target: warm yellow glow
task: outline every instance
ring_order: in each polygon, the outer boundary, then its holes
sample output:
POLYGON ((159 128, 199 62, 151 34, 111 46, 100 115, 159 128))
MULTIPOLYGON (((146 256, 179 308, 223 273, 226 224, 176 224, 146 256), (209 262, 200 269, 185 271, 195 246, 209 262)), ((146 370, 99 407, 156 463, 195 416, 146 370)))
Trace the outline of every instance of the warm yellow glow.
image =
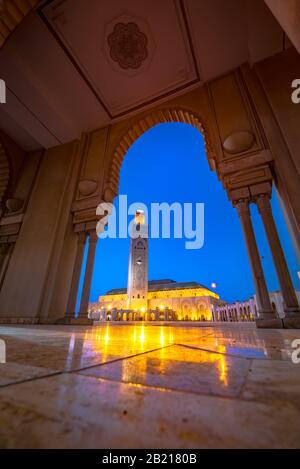
POLYGON ((140 341, 143 345, 145 341, 145 334, 144 325, 141 326, 140 341))
POLYGON ((108 344, 109 340, 109 327, 107 324, 105 336, 104 340, 106 345, 108 344))
POLYGON ((162 298, 177 298, 181 297, 185 298, 198 297, 210 297, 214 298, 219 299, 219 295, 205 288, 201 287, 195 288, 180 289, 172 290, 164 290, 154 291, 148 292, 148 300, 162 298))
MULTIPOLYGON (((168 307, 177 313, 177 319, 184 319, 187 317, 191 320, 200 320, 204 318, 208 321, 212 319, 211 306, 210 298, 218 299, 220 297, 216 293, 203 287, 191 288, 176 290, 169 290, 149 291, 147 297, 149 308, 153 310, 157 308, 161 311, 165 310, 168 307), (203 296, 203 307, 198 311, 197 299, 203 296), (187 303, 182 309, 182 300, 187 298, 187 303)), ((117 309, 129 309, 129 300, 126 292, 123 294, 107 295, 99 297, 99 306, 109 310, 116 308, 117 309)), ((140 311, 144 314, 144 310, 139 307, 134 309, 134 312, 140 311)), ((145 314, 147 309, 145 308, 145 314)))
POLYGON ((165 327, 161 326, 160 335, 160 342, 161 346, 164 346, 165 341, 164 332, 164 328, 165 327))
MULTIPOLYGON (((227 387, 233 380, 226 354, 226 346, 221 343, 222 339, 214 340, 211 353, 200 349, 198 351, 180 348, 172 348, 165 347, 171 344, 184 342, 187 336, 185 331, 177 327, 170 327, 166 328, 165 326, 153 327, 144 326, 144 324, 128 325, 127 327, 117 328, 113 327, 108 323, 105 327, 101 326, 93 328, 85 332, 83 348, 85 354, 90 354, 91 350, 99 355, 99 361, 104 362, 112 355, 118 355, 120 352, 120 340, 130 348, 133 353, 146 351, 150 348, 162 347, 159 352, 159 359, 157 366, 161 375, 170 372, 171 367, 176 367, 177 361, 201 364, 209 364, 215 371, 216 376, 220 385, 227 387)), ((147 364, 147 360, 138 360, 135 367, 130 366, 129 361, 123 359, 122 366, 122 377, 123 381, 130 381, 140 378, 143 383, 145 375, 148 371, 147 364)), ((68 356, 69 361, 74 359, 73 355, 75 348, 76 339, 74 335, 70 340, 68 356)), ((202 340, 197 329, 191 328, 190 334, 199 341, 197 345, 200 345, 202 340)), ((205 347, 205 339, 203 344, 205 347)))
POLYGON ((135 224, 142 224, 142 226, 145 222, 145 216, 143 210, 137 210, 135 214, 135 224))
POLYGON ((226 351, 226 347, 223 345, 219 345, 217 351, 225 355, 221 355, 220 359, 218 363, 219 365, 219 374, 220 382, 221 380, 226 387, 228 384, 228 368, 226 358, 226 354, 225 356, 226 351))
POLYGON ((145 312, 145 308, 143 306, 141 309, 142 314, 143 313, 145 312))
MULTIPOLYGON (((148 292, 147 300, 150 300, 166 298, 166 299, 173 298, 185 298, 206 297, 210 297, 214 298, 219 299, 219 295, 203 287, 199 287, 195 288, 176 290, 168 290, 154 291, 148 292)), ((104 304, 114 302, 121 302, 128 303, 128 298, 126 293, 123 294, 105 295, 99 297, 100 304, 104 304)))

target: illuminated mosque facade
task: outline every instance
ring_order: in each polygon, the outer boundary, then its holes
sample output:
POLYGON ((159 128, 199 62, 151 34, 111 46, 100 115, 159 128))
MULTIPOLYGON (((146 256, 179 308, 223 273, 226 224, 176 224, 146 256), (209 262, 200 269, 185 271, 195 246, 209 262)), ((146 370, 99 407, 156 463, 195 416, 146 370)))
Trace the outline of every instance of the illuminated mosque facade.
POLYGON ((212 313, 213 307, 219 303, 219 295, 197 282, 178 282, 168 279, 148 281, 148 230, 143 211, 137 210, 135 217, 131 234, 127 290, 123 288, 109 290, 105 295, 99 297, 99 302, 91 309, 95 310, 90 312, 90 316, 98 320, 135 321, 145 320, 161 321, 188 320, 209 321, 213 319, 212 313))

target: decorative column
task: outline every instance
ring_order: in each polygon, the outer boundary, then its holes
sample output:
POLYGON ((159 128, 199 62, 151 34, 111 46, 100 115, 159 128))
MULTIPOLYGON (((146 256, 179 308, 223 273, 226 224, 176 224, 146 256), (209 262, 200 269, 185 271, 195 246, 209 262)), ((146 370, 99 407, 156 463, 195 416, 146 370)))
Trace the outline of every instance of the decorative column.
POLYGON ((6 273, 14 247, 15 243, 13 242, 7 242, 9 243, 2 244, 0 250, 0 291, 2 287, 2 285, 3 285, 6 273))
POLYGON ((271 327, 282 328, 282 321, 275 316, 272 309, 268 292, 258 249, 252 224, 249 206, 249 201, 246 199, 241 199, 235 203, 235 207, 237 208, 242 227, 242 229, 245 241, 252 273, 256 294, 258 309, 258 315, 259 317, 256 323, 258 327, 271 327))
POLYGON ((1 283, 2 274, 1 276, 3 269, 4 271, 4 266, 6 255, 7 248, 7 244, 2 243, 0 246, 0 281, 1 283))
POLYGON ((4 279, 4 278, 6 267, 7 261, 6 263, 7 258, 8 244, 4 244, 4 243, 0 245, 0 290, 4 279))
POLYGON ((95 228, 89 234, 89 244, 87 260, 83 287, 79 315, 79 319, 87 319, 89 299, 93 272, 96 247, 98 237, 95 228))
MULTIPOLYGON (((270 201, 270 194, 263 194, 258 196, 255 201, 262 219, 272 255, 273 260, 277 274, 283 298, 285 315, 285 318, 290 319, 298 319, 298 328, 300 325, 300 311, 296 294, 293 286, 292 281, 285 258, 279 237, 273 216, 270 201)), ((286 322, 290 322, 284 320, 284 326, 286 322)))
POLYGON ((75 319, 75 313, 77 296, 81 271, 84 252, 86 239, 86 232, 79 232, 77 235, 77 248, 74 266, 69 295, 66 314, 66 318, 75 319))

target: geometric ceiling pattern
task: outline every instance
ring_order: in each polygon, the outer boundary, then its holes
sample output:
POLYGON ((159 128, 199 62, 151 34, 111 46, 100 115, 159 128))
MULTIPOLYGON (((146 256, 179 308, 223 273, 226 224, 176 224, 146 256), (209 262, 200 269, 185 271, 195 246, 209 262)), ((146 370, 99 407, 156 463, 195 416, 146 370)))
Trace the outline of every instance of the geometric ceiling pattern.
POLYGON ((0 62, 1 78, 7 82, 7 103, 0 106, 0 128, 26 150, 43 147, 48 148, 80 137, 81 133, 125 118, 158 103, 186 92, 248 61, 250 64, 281 51, 283 47, 283 32, 263 0, 172 0, 152 1, 130 0, 52 0, 39 3, 37 9, 30 13, 9 38, 0 50, 0 62))

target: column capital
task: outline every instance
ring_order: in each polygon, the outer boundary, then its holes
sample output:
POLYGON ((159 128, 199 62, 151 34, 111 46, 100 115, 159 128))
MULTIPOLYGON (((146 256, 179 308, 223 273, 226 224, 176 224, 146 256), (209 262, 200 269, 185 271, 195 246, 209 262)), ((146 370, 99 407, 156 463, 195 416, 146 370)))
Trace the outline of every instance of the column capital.
POLYGON ((271 193, 266 193, 258 195, 254 199, 254 201, 256 204, 260 213, 267 210, 271 211, 270 198, 271 200, 271 193))
POLYGON ((244 214, 248 214, 249 212, 249 207, 250 199, 248 198, 242 198, 244 199, 240 199, 233 201, 233 206, 237 209, 239 216, 243 215, 244 214))

